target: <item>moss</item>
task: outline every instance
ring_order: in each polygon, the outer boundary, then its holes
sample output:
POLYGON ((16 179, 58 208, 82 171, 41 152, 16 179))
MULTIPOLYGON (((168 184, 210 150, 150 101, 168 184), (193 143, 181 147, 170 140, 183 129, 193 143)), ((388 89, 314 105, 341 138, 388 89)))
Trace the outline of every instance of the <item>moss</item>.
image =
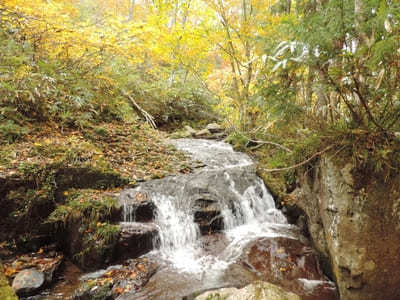
POLYGON ((8 120, 6 121, 0 122, 0 142, 5 142, 12 143, 23 138, 28 131, 26 127, 20 126, 17 124, 12 120, 8 120))
POLYGON ((94 129, 94 133, 103 137, 107 136, 108 132, 107 129, 101 126, 99 126, 94 129))
POLYGON ((3 266, 0 260, 0 298, 3 300, 18 300, 18 298, 15 294, 13 289, 12 288, 9 284, 4 274, 3 266))
MULTIPOLYGON (((18 141, 12 144, 0 144, 0 202, 2 209, 0 213, 0 228, 6 228, 0 232, 0 239, 16 239, 20 236, 28 238, 38 234, 53 235, 48 229, 49 222, 43 223, 53 211, 57 208, 48 220, 56 227, 63 227, 70 214, 69 209, 81 210, 83 217, 103 208, 97 206, 96 202, 75 201, 76 207, 72 207, 73 203, 63 207, 71 199, 66 199, 64 192, 72 189, 98 189, 100 194, 106 190, 134 185, 139 180, 164 177, 172 173, 184 172, 186 157, 171 146, 162 144, 163 134, 140 124, 103 123, 77 131, 69 131, 61 132, 52 123, 31 124, 30 131, 30 138, 24 141, 18 141), (89 205, 84 212, 83 205, 89 205)), ((101 210, 98 215, 108 215, 101 210)))
POLYGON ((113 220, 118 218, 120 214, 120 209, 116 206, 117 202, 116 198, 105 195, 102 191, 89 189, 81 190, 72 189, 64 192, 65 199, 65 203, 58 205, 56 209, 51 213, 47 220, 58 234, 56 235, 64 237, 59 242, 67 247, 72 258, 83 268, 90 268, 100 267, 111 259, 114 253, 114 249, 119 237, 120 231, 120 225, 113 224, 113 220))

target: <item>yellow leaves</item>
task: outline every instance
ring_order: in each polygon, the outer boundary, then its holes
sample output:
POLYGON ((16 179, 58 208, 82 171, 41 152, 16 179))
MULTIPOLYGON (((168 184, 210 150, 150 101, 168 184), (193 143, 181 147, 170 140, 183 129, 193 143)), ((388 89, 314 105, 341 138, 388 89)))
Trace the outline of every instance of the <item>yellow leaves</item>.
POLYGON ((31 70, 32 68, 30 66, 26 65, 21 65, 15 72, 14 77, 17 81, 18 80, 24 79, 31 70))

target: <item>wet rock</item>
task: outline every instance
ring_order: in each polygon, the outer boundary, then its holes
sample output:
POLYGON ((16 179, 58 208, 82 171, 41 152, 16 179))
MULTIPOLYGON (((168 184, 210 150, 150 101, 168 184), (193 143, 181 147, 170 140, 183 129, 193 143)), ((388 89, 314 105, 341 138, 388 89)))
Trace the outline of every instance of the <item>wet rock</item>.
POLYGON ((205 253, 217 256, 221 253, 222 253, 229 243, 229 241, 224 233, 216 233, 209 235, 205 235, 200 238, 200 240, 202 244, 202 249, 203 249, 205 253))
POLYGON ((27 296, 32 295, 38 292, 43 286, 45 282, 45 274, 42 272, 34 268, 30 268, 32 269, 27 269, 23 270, 17 274, 12 283, 12 287, 18 296, 27 296))
POLYGON ((334 161, 325 156, 321 158, 315 168, 299 171, 298 182, 298 189, 293 193, 294 203, 306 212, 308 230, 317 249, 320 253, 332 275, 337 281, 341 299, 362 300, 387 299, 400 299, 400 275, 398 268, 400 261, 400 196, 399 175, 385 179, 367 170, 359 169, 347 162, 339 160, 334 161))
POLYGON ((256 276, 260 280, 271 282, 287 289, 299 295, 304 299, 311 300, 332 300, 337 299, 336 289, 334 284, 326 279, 322 272, 316 255, 311 247, 299 240, 282 237, 274 238, 261 238, 248 244, 244 249, 240 261, 245 268, 256 276))
POLYGON ((118 200, 118 206, 123 208, 124 215, 122 217, 123 221, 128 222, 145 222, 152 221, 154 218, 155 205, 151 200, 146 192, 136 191, 133 189, 128 189, 120 193, 118 200))
POLYGON ((218 232, 224 230, 224 222, 223 217, 221 214, 221 208, 217 201, 206 199, 199 199, 194 202, 193 212, 194 210, 194 221, 199 224, 200 231, 202 235, 218 232))
POLYGON ((206 128, 209 132, 214 133, 219 133, 223 131, 224 130, 222 126, 216 123, 211 123, 207 125, 206 128))
POLYGON ((133 293, 143 287, 157 270, 158 266, 155 262, 144 257, 125 261, 122 266, 113 266, 101 271, 86 275, 82 279, 83 281, 81 285, 74 294, 73 299, 76 300, 87 300, 96 299, 100 300, 104 299, 115 299, 122 294, 129 293, 133 293))
POLYGON ((224 288, 207 292, 195 298, 197 300, 218 300, 222 299, 229 300, 243 300, 241 299, 256 300, 301 300, 302 298, 295 294, 290 292, 270 283, 264 282, 256 282, 245 287, 240 289, 234 288, 224 288))
POLYGON ((134 258, 144 254, 152 250, 156 245, 156 239, 158 235, 158 230, 157 226, 153 223, 124 222, 120 224, 121 228, 120 236, 116 248, 116 256, 120 259, 134 258))

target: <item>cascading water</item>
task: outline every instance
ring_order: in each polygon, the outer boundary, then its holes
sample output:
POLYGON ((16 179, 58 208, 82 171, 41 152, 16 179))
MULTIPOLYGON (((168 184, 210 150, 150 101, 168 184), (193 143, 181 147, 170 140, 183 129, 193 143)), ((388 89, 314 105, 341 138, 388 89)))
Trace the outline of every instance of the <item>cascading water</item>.
MULTIPOLYGON (((207 166, 191 174, 172 177, 143 184, 136 190, 141 191, 147 191, 156 208, 154 222, 159 230, 159 247, 150 254, 164 261, 167 269, 166 274, 175 273, 180 279, 173 279, 184 282, 183 277, 195 280, 196 284, 190 281, 191 288, 209 288, 224 284, 222 277, 224 272, 235 259, 239 256, 244 245, 254 239, 261 237, 291 236, 290 228, 283 214, 275 208, 274 201, 261 179, 256 176, 254 163, 247 155, 233 151, 232 147, 226 143, 203 140, 182 139, 174 142, 177 148, 188 152, 194 160, 199 160, 207 166), (213 218, 222 217, 223 223, 225 245, 224 249, 215 253, 206 250, 203 243, 199 224, 195 222, 196 216, 196 203, 211 203, 211 207, 220 213, 213 218)), ((124 205, 126 221, 132 221, 132 210, 128 205, 124 205)), ((208 214, 207 208, 200 213, 208 214)), ((138 294, 135 299, 142 299, 138 294)))

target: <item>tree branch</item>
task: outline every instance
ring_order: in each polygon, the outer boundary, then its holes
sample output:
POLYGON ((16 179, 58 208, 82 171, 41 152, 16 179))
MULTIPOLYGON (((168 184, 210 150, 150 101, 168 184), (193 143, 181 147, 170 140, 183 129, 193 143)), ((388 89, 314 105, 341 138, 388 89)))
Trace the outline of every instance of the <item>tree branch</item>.
POLYGON ((249 142, 251 142, 259 144, 259 145, 255 147, 257 147, 262 145, 269 144, 267 145, 272 145, 282 149, 290 153, 293 153, 291 152, 293 151, 288 148, 280 144, 273 142, 269 141, 265 141, 257 140, 248 139, 249 142))
POLYGON ((263 171, 268 172, 272 172, 285 171, 297 168, 306 164, 313 160, 315 158, 322 155, 324 153, 336 146, 337 145, 333 144, 322 150, 316 153, 309 158, 297 164, 287 167, 283 168, 279 168, 269 169, 262 168, 263 171))
POLYGON ((126 98, 130 100, 130 103, 135 111, 136 111, 144 117, 147 123, 153 128, 157 128, 153 116, 152 117, 149 113, 139 106, 139 105, 127 92, 123 91, 120 92, 126 97, 126 98))

